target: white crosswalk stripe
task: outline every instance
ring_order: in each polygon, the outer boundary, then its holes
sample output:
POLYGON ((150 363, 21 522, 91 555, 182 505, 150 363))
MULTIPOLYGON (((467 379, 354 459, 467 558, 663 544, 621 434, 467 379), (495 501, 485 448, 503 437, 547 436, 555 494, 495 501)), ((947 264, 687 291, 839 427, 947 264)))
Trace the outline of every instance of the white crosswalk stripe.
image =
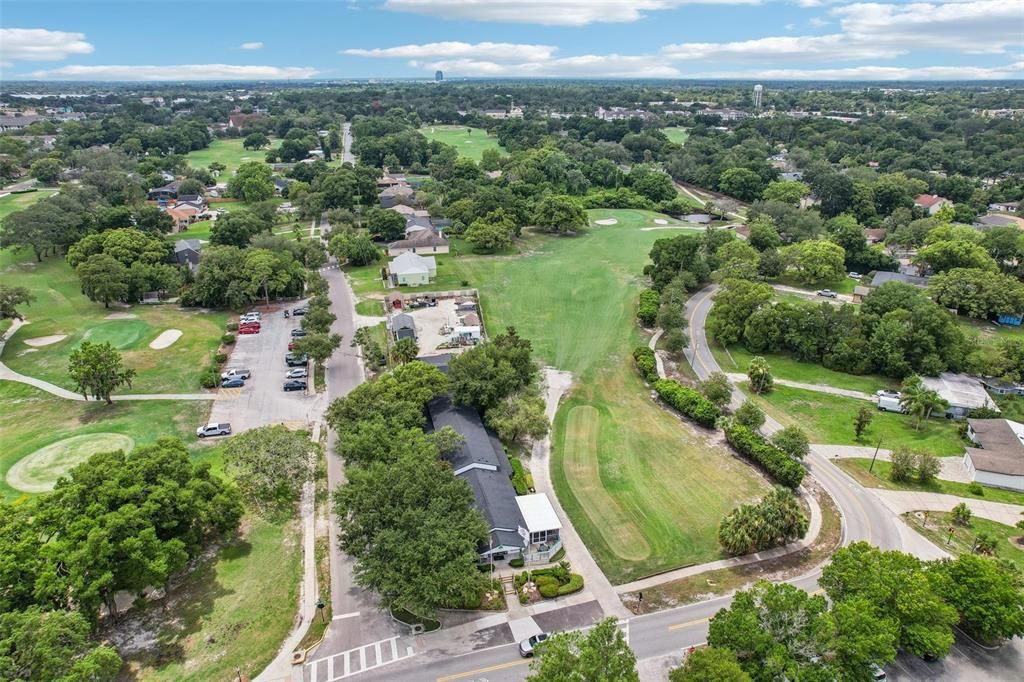
POLYGON ((398 637, 393 637, 329 656, 314 660, 306 664, 309 682, 331 682, 353 676, 391 664, 415 655, 413 647, 400 645, 398 637))

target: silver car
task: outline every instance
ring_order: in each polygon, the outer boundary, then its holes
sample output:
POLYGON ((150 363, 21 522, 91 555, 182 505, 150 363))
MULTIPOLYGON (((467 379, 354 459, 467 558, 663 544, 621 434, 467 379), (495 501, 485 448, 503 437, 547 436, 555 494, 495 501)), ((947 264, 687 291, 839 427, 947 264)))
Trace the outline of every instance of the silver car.
POLYGON ((289 370, 286 374, 286 379, 295 379, 306 378, 308 374, 307 368, 303 367, 299 367, 289 370))
POLYGON ((536 648, 548 639, 548 634, 544 633, 540 633, 520 642, 519 645, 519 652, 522 657, 533 657, 536 648))

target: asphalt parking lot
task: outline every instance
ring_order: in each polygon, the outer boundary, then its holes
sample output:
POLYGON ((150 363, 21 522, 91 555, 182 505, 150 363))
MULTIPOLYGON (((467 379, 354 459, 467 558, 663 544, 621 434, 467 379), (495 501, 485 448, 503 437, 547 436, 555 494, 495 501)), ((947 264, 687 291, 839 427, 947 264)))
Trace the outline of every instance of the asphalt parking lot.
POLYGON ((265 425, 283 423, 293 427, 303 427, 313 422, 317 397, 312 391, 313 382, 309 381, 310 392, 284 392, 282 388, 288 368, 284 362, 291 330, 300 326, 301 317, 284 318, 284 310, 299 306, 300 302, 287 305, 256 308, 263 314, 260 334, 237 335, 233 350, 224 368, 249 368, 253 374, 241 389, 221 389, 211 411, 210 422, 229 422, 235 433, 265 425))
POLYGON ((972 643, 965 635, 959 634, 949 655, 938 661, 927 662, 915 656, 904 653, 899 654, 895 662, 885 667, 888 681, 907 682, 943 680, 950 681, 992 682, 1024 679, 1024 642, 1019 637, 992 651, 972 643))

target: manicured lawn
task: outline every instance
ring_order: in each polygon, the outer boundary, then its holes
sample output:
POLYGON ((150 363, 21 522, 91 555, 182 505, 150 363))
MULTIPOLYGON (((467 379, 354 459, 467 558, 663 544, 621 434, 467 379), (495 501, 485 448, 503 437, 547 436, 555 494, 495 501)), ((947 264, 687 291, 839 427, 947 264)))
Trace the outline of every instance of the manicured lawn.
MULTIPOLYGON (((766 395, 750 397, 763 409, 783 425, 795 424, 804 429, 812 443, 873 446, 881 439, 883 448, 892 449, 902 446, 940 456, 960 455, 963 451, 963 445, 958 435, 955 423, 941 418, 930 419, 922 423, 919 431, 914 429, 914 417, 888 412, 874 412, 874 417, 861 442, 855 440, 853 426, 855 416, 861 406, 870 404, 861 400, 776 385, 773 391, 766 395)), ((745 382, 740 387, 749 394, 749 389, 745 382)))
POLYGON ((807 284, 799 281, 792 276, 787 274, 776 279, 774 283, 807 290, 812 293, 823 289, 828 289, 841 294, 852 294, 854 289, 858 285, 857 281, 845 276, 838 280, 813 284, 807 284))
MULTIPOLYGON (((768 354, 764 356, 770 365, 772 373, 776 378, 811 384, 819 384, 872 394, 879 389, 899 386, 895 380, 876 375, 858 376, 828 369, 816 363, 802 362, 783 354, 768 354)), ((724 371, 730 373, 746 373, 750 360, 755 356, 740 345, 730 346, 727 351, 719 344, 711 343, 711 351, 724 371)))
POLYGON ((8 381, 0 381, 0 460, 0 496, 10 499, 24 494, 7 484, 6 473, 16 462, 42 448, 71 437, 92 434, 123 434, 139 445, 151 443, 161 436, 177 436, 196 448, 197 454, 208 449, 199 445, 194 435, 195 428, 206 421, 209 415, 210 403, 206 401, 142 401, 118 402, 110 406, 99 403, 63 400, 34 387, 8 381))
POLYGON ((3 250, 0 254, 0 272, 7 278, 29 288, 37 299, 22 310, 29 322, 18 331, 4 349, 3 361, 15 371, 45 380, 71 390, 75 388, 67 376, 67 363, 70 352, 83 341, 110 342, 122 353, 125 364, 137 370, 137 376, 126 393, 170 393, 199 391, 199 376, 218 346, 228 314, 181 309, 174 304, 133 306, 129 311, 116 308, 106 309, 82 296, 77 276, 62 258, 49 258, 38 264, 29 252, 11 253, 3 250), (149 344, 167 329, 180 329, 184 334, 170 347, 160 350, 150 349, 149 344), (36 348, 24 341, 52 335, 65 335, 65 339, 36 348), (135 316, 128 319, 108 319, 114 312, 135 316))
POLYGON ((366 300, 360 301, 355 305, 355 309, 358 314, 368 316, 382 316, 384 313, 383 305, 382 301, 375 299, 368 299, 366 300))
MULTIPOLYGON (((207 148, 190 152, 184 158, 191 167, 205 167, 216 160, 227 167, 218 179, 220 181, 227 181, 242 162, 253 161, 265 162, 266 149, 258 150, 245 150, 242 145, 242 137, 233 139, 214 139, 207 148)), ((272 146, 276 146, 276 141, 272 141, 272 146)))
POLYGON ((213 220, 205 220, 194 223, 186 230, 173 235, 174 239, 199 239, 204 242, 209 241, 213 224, 213 220))
POLYGON ((0 198, 0 220, 2 220, 12 213, 22 210, 43 199, 54 194, 56 189, 40 189, 33 192, 15 193, 9 194, 0 198))
POLYGON ((1012 562, 1021 570, 1024 570, 1024 550, 1016 541, 1024 532, 1017 528, 979 517, 972 518, 969 526, 965 527, 954 523, 949 513, 928 512, 925 518, 918 518, 919 511, 902 515, 904 519, 916 530, 937 545, 954 555, 971 553, 978 533, 987 533, 997 538, 995 556, 1012 562))
POLYGON ((662 131, 671 142, 681 145, 685 144, 689 134, 687 128, 677 127, 663 128, 662 131))
POLYGON ((968 484, 952 481, 936 480, 924 485, 914 482, 895 482, 890 479, 891 463, 886 461, 876 461, 872 472, 868 471, 870 459, 853 458, 836 460, 837 464, 865 486, 893 490, 905 490, 942 493, 961 497, 1013 504, 1024 505, 1024 493, 986 486, 982 486, 983 494, 977 495, 971 493, 968 484))
POLYGON ((574 373, 574 389, 558 411, 554 428, 552 474, 559 499, 608 577, 616 584, 675 567, 720 558, 716 535, 719 522, 738 503, 756 499, 767 489, 758 475, 747 465, 697 435, 672 414, 656 405, 635 371, 630 356, 633 346, 646 342, 634 323, 634 304, 641 286, 639 276, 653 241, 676 233, 640 230, 663 218, 647 211, 589 211, 592 220, 614 218, 619 224, 608 227, 596 226, 581 236, 543 239, 518 258, 465 256, 454 260, 451 266, 481 291, 486 326, 496 332, 512 324, 521 335, 532 340, 536 354, 544 363, 574 373))
POLYGON ((495 137, 488 135, 486 130, 478 128, 471 128, 464 126, 425 126, 419 131, 430 140, 436 140, 455 147, 460 155, 479 162, 482 158, 483 151, 489 149, 498 149, 502 154, 506 153, 495 137))
POLYGON ((121 674, 128 679, 180 681, 235 680, 237 668, 249 679, 253 678, 271 661, 290 630, 298 599, 302 557, 298 524, 292 520, 270 520, 248 515, 244 520, 240 538, 226 545, 212 558, 199 561, 195 569, 171 590, 166 604, 152 603, 144 610, 130 614, 120 631, 143 631, 152 637, 152 645, 121 653, 126 662, 121 674))

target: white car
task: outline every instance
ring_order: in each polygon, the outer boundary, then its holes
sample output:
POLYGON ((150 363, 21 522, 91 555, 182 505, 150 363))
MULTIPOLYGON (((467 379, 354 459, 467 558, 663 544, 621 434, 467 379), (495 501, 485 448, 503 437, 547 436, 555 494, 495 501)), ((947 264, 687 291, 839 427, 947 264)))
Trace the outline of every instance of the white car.
POLYGON ((306 378, 308 374, 307 368, 303 367, 298 367, 289 370, 286 374, 286 379, 293 379, 306 378))
POLYGON ((538 646, 548 639, 548 634, 544 633, 540 633, 520 642, 519 645, 519 651, 521 656, 525 658, 532 657, 537 646, 538 646))
POLYGON ((230 423, 211 423, 197 428, 196 433, 197 437, 202 438, 213 436, 230 435, 232 431, 230 423))
POLYGON ((221 373, 221 379, 224 380, 236 377, 245 380, 249 379, 252 373, 250 369, 242 368, 232 368, 221 373))

